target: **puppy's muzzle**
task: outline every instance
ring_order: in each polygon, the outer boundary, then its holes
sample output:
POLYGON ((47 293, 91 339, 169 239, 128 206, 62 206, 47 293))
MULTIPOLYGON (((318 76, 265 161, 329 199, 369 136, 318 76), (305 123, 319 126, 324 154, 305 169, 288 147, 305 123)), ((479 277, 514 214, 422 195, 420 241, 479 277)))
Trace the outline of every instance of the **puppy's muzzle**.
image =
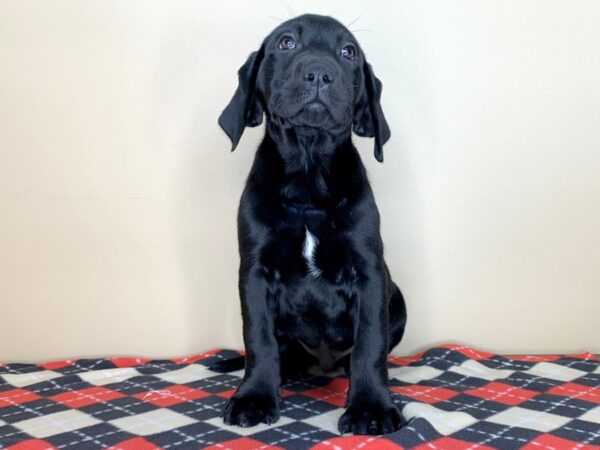
POLYGON ((324 57, 310 57, 312 58, 302 60, 298 68, 295 72, 296 81, 303 85, 306 93, 303 97, 303 103, 314 109, 318 109, 319 104, 331 105, 330 89, 336 88, 335 82, 338 77, 338 68, 330 61, 324 57))
POLYGON ((305 67, 303 75, 303 79, 309 86, 317 88, 318 91, 321 86, 321 88, 326 86, 334 81, 334 75, 333 71, 331 67, 327 67, 326 63, 319 61, 317 61, 305 67))

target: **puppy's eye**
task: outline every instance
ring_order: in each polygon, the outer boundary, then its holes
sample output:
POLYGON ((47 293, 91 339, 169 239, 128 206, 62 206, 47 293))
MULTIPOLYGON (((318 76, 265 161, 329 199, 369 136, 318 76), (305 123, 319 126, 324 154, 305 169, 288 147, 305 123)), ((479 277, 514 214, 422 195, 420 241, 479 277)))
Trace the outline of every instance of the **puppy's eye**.
POLYGON ((295 41, 292 37, 288 36, 284 36, 279 42, 278 47, 282 50, 290 50, 295 48, 296 47, 296 43, 295 41))
POLYGON ((341 55, 345 58, 349 60, 353 60, 355 58, 356 54, 356 48, 352 45, 347 45, 341 49, 341 55))

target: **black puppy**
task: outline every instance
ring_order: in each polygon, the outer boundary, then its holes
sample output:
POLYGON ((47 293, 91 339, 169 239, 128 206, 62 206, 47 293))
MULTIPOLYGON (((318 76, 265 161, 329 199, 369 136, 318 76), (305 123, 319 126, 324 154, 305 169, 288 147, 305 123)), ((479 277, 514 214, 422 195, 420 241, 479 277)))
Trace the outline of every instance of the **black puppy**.
POLYGON ((389 394, 386 356, 403 336, 406 317, 405 305, 401 292, 391 279, 383 257, 379 215, 363 164, 351 140, 351 133, 375 138, 374 154, 378 161, 383 161, 382 147, 391 135, 380 105, 381 83, 375 76, 354 36, 340 23, 329 17, 305 15, 280 24, 264 41, 239 70, 239 85, 231 101, 220 116, 219 123, 236 147, 246 126, 258 126, 266 118, 266 134, 257 151, 239 206, 238 231, 240 257, 239 282, 246 354, 244 380, 224 408, 225 423, 243 426, 275 422, 279 417, 279 390, 282 378, 318 363, 326 370, 345 365, 351 377, 346 410, 338 422, 341 433, 372 434, 389 433, 399 428, 404 421, 389 394))

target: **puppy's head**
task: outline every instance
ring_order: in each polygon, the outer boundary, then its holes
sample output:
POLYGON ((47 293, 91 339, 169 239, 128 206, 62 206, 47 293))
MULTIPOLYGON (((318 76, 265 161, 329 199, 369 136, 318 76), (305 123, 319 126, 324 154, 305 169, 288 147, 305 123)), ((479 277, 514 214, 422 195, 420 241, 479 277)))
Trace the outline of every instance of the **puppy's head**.
POLYGON ((354 36, 339 22, 329 17, 313 15, 304 15, 283 23, 267 36, 259 49, 251 54, 239 71, 239 85, 233 97, 219 118, 219 123, 232 141, 232 150, 236 148, 246 126, 254 127, 262 123, 264 113, 269 122, 283 128, 295 128, 301 133, 321 130, 338 134, 352 129, 358 136, 375 137, 374 155, 378 161, 383 161, 382 145, 390 138, 390 131, 380 104, 382 84, 375 76, 354 36))

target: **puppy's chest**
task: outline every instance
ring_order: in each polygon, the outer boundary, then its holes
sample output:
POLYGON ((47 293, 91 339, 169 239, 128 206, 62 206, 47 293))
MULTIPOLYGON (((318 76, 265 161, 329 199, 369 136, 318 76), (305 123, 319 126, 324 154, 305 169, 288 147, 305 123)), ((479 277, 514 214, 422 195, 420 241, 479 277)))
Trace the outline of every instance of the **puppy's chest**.
POLYGON ((287 216, 285 223, 288 233, 280 237, 282 248, 290 241, 297 241, 300 245, 294 248, 293 253, 296 258, 301 258, 307 270, 307 274, 313 277, 317 277, 321 275, 321 271, 318 266, 317 253, 322 246, 322 242, 334 237, 335 233, 335 226, 333 220, 329 211, 325 209, 310 207, 303 205, 299 206, 295 205, 286 205, 287 216))
POLYGON ((329 261, 331 254, 336 251, 332 245, 338 238, 339 234, 335 228, 331 226, 331 220, 316 221, 312 220, 306 220, 297 231, 296 238, 297 245, 294 249, 294 257, 298 262, 296 269, 296 274, 305 277, 303 282, 316 281, 325 281, 329 269, 331 265, 329 261))
POLYGON ((309 276, 314 277, 318 277, 322 274, 321 270, 318 266, 315 256, 316 251, 319 244, 319 240, 306 226, 302 248, 302 256, 306 263, 309 276))

